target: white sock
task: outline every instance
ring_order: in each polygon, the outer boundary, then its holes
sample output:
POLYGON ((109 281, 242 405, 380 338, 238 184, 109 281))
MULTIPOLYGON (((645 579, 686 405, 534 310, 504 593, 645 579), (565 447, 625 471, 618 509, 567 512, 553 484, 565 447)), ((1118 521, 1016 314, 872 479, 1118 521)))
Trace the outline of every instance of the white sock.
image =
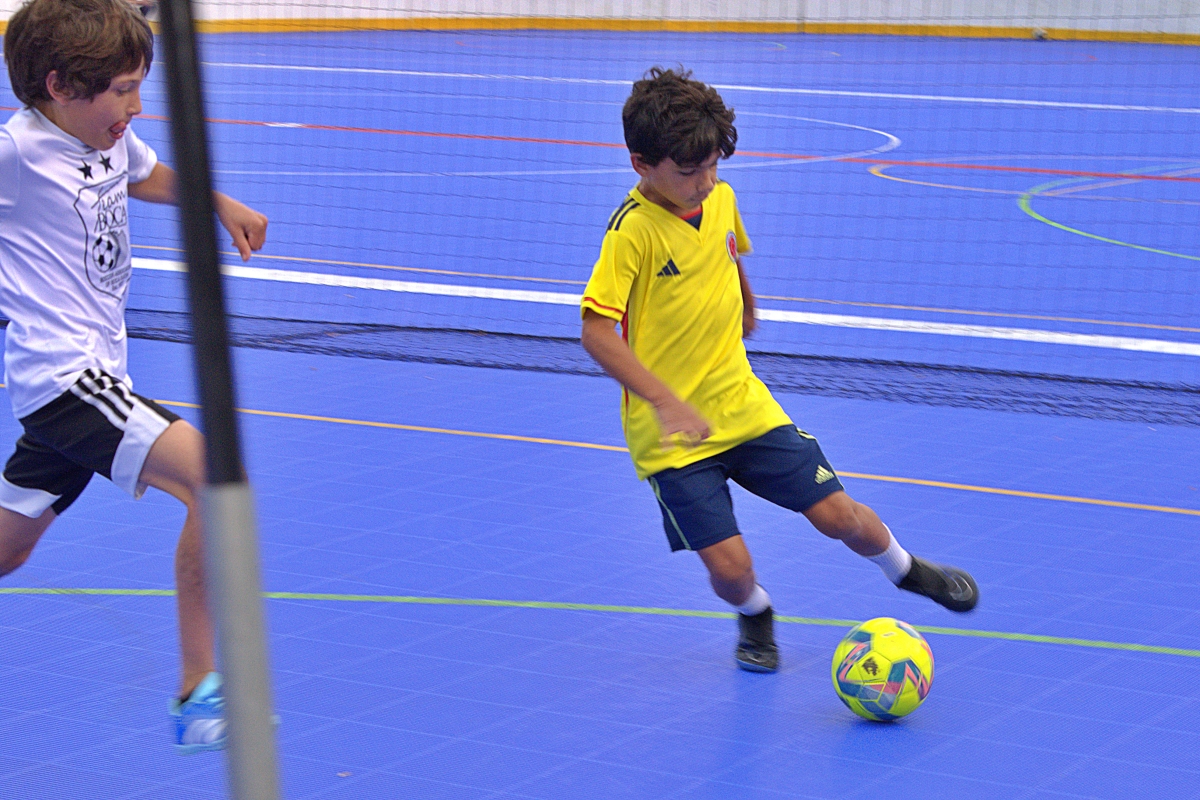
POLYGON ((889 580, 898 585, 908 573, 912 564, 912 556, 900 546, 888 527, 884 525, 889 534, 889 545, 884 552, 867 558, 879 566, 889 580))
POLYGON ((739 613, 748 616, 754 616, 761 613, 771 606, 771 601, 769 596, 762 586, 757 584, 750 595, 744 603, 735 607, 739 613))

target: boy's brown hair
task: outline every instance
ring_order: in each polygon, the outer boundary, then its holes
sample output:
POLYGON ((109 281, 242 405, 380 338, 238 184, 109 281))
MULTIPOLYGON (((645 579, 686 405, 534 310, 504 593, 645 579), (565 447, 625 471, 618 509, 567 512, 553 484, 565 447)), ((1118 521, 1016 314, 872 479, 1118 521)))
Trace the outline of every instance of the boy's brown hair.
POLYGON ((4 55, 13 92, 27 108, 52 99, 46 85, 47 75, 56 71, 56 87, 76 99, 90 99, 106 91, 116 76, 136 70, 143 64, 148 72, 153 58, 153 37, 149 25, 130 0, 29 0, 10 19, 4 38, 4 55))
POLYGON ((737 138, 734 111, 726 107, 716 89, 691 78, 692 72, 681 69, 677 71, 655 67, 648 71, 643 79, 634 83, 632 93, 624 105, 622 115, 626 143, 630 152, 639 154, 648 165, 655 166, 666 157, 681 166, 696 166, 706 161, 717 150, 724 159, 735 153, 737 138))

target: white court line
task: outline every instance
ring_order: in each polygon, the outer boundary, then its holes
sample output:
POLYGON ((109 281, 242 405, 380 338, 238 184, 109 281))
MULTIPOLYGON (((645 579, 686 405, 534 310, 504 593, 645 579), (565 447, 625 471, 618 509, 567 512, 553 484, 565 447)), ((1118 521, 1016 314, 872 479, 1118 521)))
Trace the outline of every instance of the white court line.
POLYGON ((1034 329, 971 325, 885 318, 786 311, 760 308, 755 312, 758 319, 772 321, 874 330, 904 332, 1034 342, 1058 345, 1068 345, 1180 355, 1200 356, 1200 343, 1103 335, 1082 334, 1034 329))
MULTIPOLYGON (((1066 109, 1153 112, 1200 114, 1200 108, 1054 101, 988 97, 853 91, 728 84, 711 84, 715 89, 777 94, 905 100, 1066 109)), ((288 71, 379 75, 476 80, 513 81, 630 87, 633 81, 510 74, 462 73, 366 68, 290 65, 226 62, 203 62, 208 67, 288 71)))
MULTIPOLYGON (((755 314, 761 320, 787 323, 871 330, 1008 340, 1200 357, 1200 343, 1116 336, 1084 334, 1036 329, 944 323, 926 321, 789 311, 759 308, 755 314)), ((240 266, 223 266, 222 271, 228 277, 312 285, 431 295, 464 297, 570 306, 578 306, 582 295, 571 293, 516 290, 460 285, 390 280, 331 274, 240 266)), ((134 257, 133 266, 140 269, 170 272, 185 272, 185 265, 181 262, 134 257)))
MULTIPOLYGON (((230 277, 313 285, 432 295, 451 296, 579 306, 581 295, 553 292, 501 289, 472 286, 377 279, 353 276, 228 265, 223 265, 222 274, 230 277)), ((181 262, 134 257, 132 261, 135 268, 172 272, 184 272, 187 267, 181 262)))

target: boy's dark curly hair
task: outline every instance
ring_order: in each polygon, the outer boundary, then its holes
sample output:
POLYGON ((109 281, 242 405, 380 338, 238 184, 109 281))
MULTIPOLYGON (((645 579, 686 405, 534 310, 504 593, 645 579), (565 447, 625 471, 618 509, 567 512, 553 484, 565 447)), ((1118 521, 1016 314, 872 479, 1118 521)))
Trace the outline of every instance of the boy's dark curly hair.
POLYGON ((655 67, 648 71, 643 79, 634 83, 632 93, 624 105, 622 115, 626 143, 630 152, 639 154, 648 165, 655 166, 667 157, 681 166, 697 166, 719 151, 724 159, 735 153, 737 138, 734 111, 726 106, 715 89, 691 78, 692 73, 681 68, 677 71, 655 67))
POLYGON ((52 99, 46 85, 46 77, 56 71, 57 86, 73 98, 89 99, 106 91, 116 76, 133 71, 143 64, 148 71, 153 59, 153 37, 149 25, 134 5, 126 0, 29 0, 10 19, 4 38, 4 55, 13 92, 26 107, 52 99))

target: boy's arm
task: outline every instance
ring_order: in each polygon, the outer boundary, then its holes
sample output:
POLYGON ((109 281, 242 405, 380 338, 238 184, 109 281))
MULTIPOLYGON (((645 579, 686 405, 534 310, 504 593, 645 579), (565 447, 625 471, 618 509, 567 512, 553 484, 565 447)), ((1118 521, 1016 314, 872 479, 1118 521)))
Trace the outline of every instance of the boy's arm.
POLYGON ((736 261, 744 308, 742 325, 744 338, 749 338, 758 325, 755 315, 755 301, 740 255, 736 261))
MULTIPOLYGON (((232 237, 232 242, 245 262, 250 259, 251 252, 261 249, 264 243, 268 221, 266 217, 230 197, 219 192, 213 192, 214 204, 218 218, 232 237)), ((160 162, 155 165, 151 173, 144 181, 129 184, 129 196, 148 202, 167 204, 178 204, 178 184, 175 171, 160 162)))
POLYGON ((608 373, 628 390, 643 398, 652 405, 657 414, 664 443, 676 434, 681 435, 685 444, 694 445, 707 438, 711 432, 708 424, 693 407, 677 397, 667 386, 641 363, 615 329, 617 321, 586 308, 583 313, 582 343, 585 349, 608 373))

